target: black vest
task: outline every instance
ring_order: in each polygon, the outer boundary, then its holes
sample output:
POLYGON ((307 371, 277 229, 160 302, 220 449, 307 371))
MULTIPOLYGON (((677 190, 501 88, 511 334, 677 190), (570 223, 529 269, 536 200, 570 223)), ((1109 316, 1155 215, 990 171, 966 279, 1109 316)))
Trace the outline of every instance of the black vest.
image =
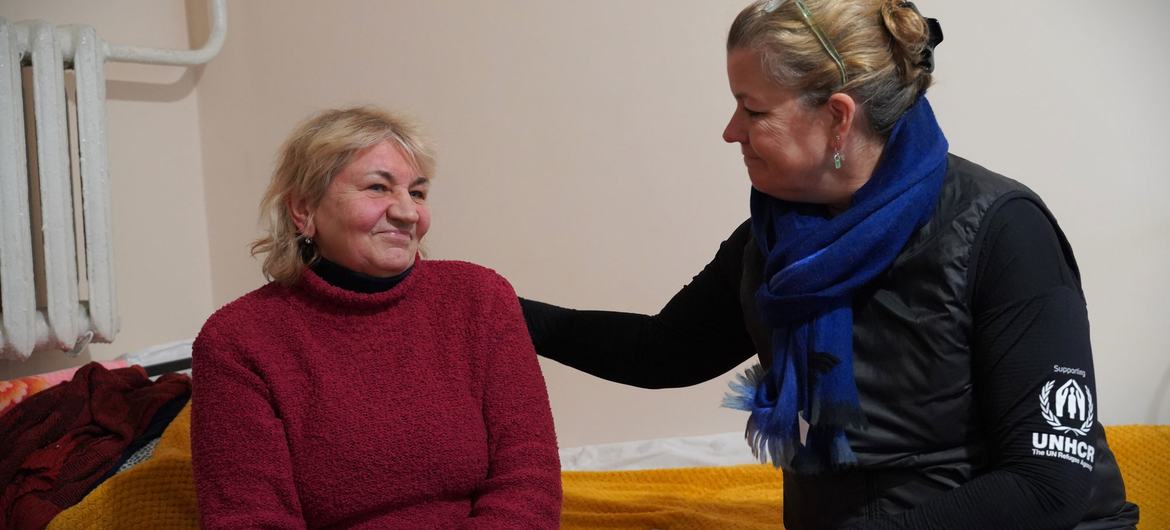
MULTIPOLYGON (((785 526, 791 529, 839 527, 904 511, 979 476, 987 464, 973 390, 971 347, 972 326, 970 269, 976 262, 981 224, 989 212, 1010 197, 1027 197, 1048 213, 1038 197, 1022 185, 952 154, 934 217, 913 236, 888 270, 854 297, 854 368, 861 406, 869 424, 867 429, 848 429, 846 433, 860 464, 855 470, 821 475, 784 474, 785 526)), ((1120 473, 1102 434, 1097 434, 1092 507, 1078 529, 1117 527, 1109 520, 1136 508, 1126 503, 1120 473)), ((740 297, 747 327, 766 367, 770 360, 770 330, 760 322, 754 296, 762 280, 763 258, 754 240, 745 245, 740 297)), ((1069 264, 1077 271, 1071 252, 1058 228, 1069 264)))

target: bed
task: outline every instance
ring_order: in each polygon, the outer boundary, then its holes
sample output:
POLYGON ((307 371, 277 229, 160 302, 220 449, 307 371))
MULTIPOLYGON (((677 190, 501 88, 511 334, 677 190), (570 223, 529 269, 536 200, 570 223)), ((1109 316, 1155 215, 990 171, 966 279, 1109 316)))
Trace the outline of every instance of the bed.
MULTIPOLYGON (((782 481, 778 470, 755 462, 738 432, 561 448, 564 494, 562 529, 745 529, 782 528, 782 481)), ((165 420, 165 425, 126 441, 117 459, 89 463, 94 470, 93 483, 68 495, 50 497, 59 509, 41 525, 5 504, 0 527, 67 529, 198 528, 190 455, 190 407, 184 398, 167 401, 173 410, 158 407, 148 414, 165 420)), ((1125 477, 1129 498, 1141 506, 1142 528, 1159 529, 1170 528, 1170 459, 1170 425, 1107 426, 1107 435, 1125 477)), ((166 381, 173 389, 189 382, 190 341, 179 341, 127 355, 108 364, 116 370, 137 370, 156 385, 166 381)), ((26 383, 23 399, 12 400, 14 382, 0 382, 0 426, 34 399, 36 392, 26 383)), ((77 372, 72 381, 101 371, 91 363, 77 372)), ((41 407, 74 408, 42 399, 41 407)), ((0 480, 6 475, 5 464, 0 456, 0 480)), ((7 497, 0 489, 0 502, 7 497)))

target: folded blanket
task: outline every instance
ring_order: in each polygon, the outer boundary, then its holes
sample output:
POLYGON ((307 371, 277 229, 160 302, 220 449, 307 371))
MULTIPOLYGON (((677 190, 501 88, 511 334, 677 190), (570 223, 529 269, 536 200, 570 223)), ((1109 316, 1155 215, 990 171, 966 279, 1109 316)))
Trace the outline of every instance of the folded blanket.
POLYGON ((185 376, 170 374, 152 383, 140 367, 108 370, 96 362, 82 366, 71 380, 33 395, 0 417, 0 515, 0 528, 43 528, 62 510, 79 502, 114 468, 123 453, 149 426, 159 410, 176 399, 185 399, 190 393, 190 380, 185 376))
POLYGON ((562 528, 566 530, 583 529, 771 529, 782 528, 782 475, 770 465, 743 465, 726 467, 702 467, 632 471, 596 472, 567 471, 562 473, 564 497, 562 528))
POLYGON ((114 529, 133 530, 176 529, 198 529, 198 518, 191 462, 190 429, 190 405, 188 404, 164 431, 151 457, 143 462, 106 480, 76 505, 60 513, 48 526, 48 530, 85 530, 114 529))

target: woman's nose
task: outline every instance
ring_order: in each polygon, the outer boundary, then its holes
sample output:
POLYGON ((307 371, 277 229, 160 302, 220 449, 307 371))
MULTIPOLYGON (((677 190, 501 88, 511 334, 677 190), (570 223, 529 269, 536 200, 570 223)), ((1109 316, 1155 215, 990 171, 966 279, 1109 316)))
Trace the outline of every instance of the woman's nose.
POLYGON ((723 132, 723 140, 728 143, 735 143, 743 141, 742 129, 739 125, 737 118, 737 113, 733 113, 726 126, 723 132))
POLYGON ((413 223, 418 221, 419 217, 417 206, 409 190, 403 190, 394 194, 394 199, 387 209, 387 215, 389 218, 413 223))

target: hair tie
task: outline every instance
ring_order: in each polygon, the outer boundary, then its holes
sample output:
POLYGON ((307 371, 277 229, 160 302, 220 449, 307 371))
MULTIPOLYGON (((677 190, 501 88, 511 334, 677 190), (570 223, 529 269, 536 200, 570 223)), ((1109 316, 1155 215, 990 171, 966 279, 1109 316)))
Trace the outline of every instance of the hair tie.
MULTIPOLYGON (((928 73, 932 73, 934 69, 934 58, 933 51, 935 47, 943 41, 943 33, 939 21, 934 18, 923 17, 927 26, 927 42, 920 55, 920 60, 918 64, 922 69, 928 73)), ((906 1, 901 3, 899 7, 905 7, 910 9, 915 12, 918 16, 922 17, 921 13, 913 2, 906 1)))

